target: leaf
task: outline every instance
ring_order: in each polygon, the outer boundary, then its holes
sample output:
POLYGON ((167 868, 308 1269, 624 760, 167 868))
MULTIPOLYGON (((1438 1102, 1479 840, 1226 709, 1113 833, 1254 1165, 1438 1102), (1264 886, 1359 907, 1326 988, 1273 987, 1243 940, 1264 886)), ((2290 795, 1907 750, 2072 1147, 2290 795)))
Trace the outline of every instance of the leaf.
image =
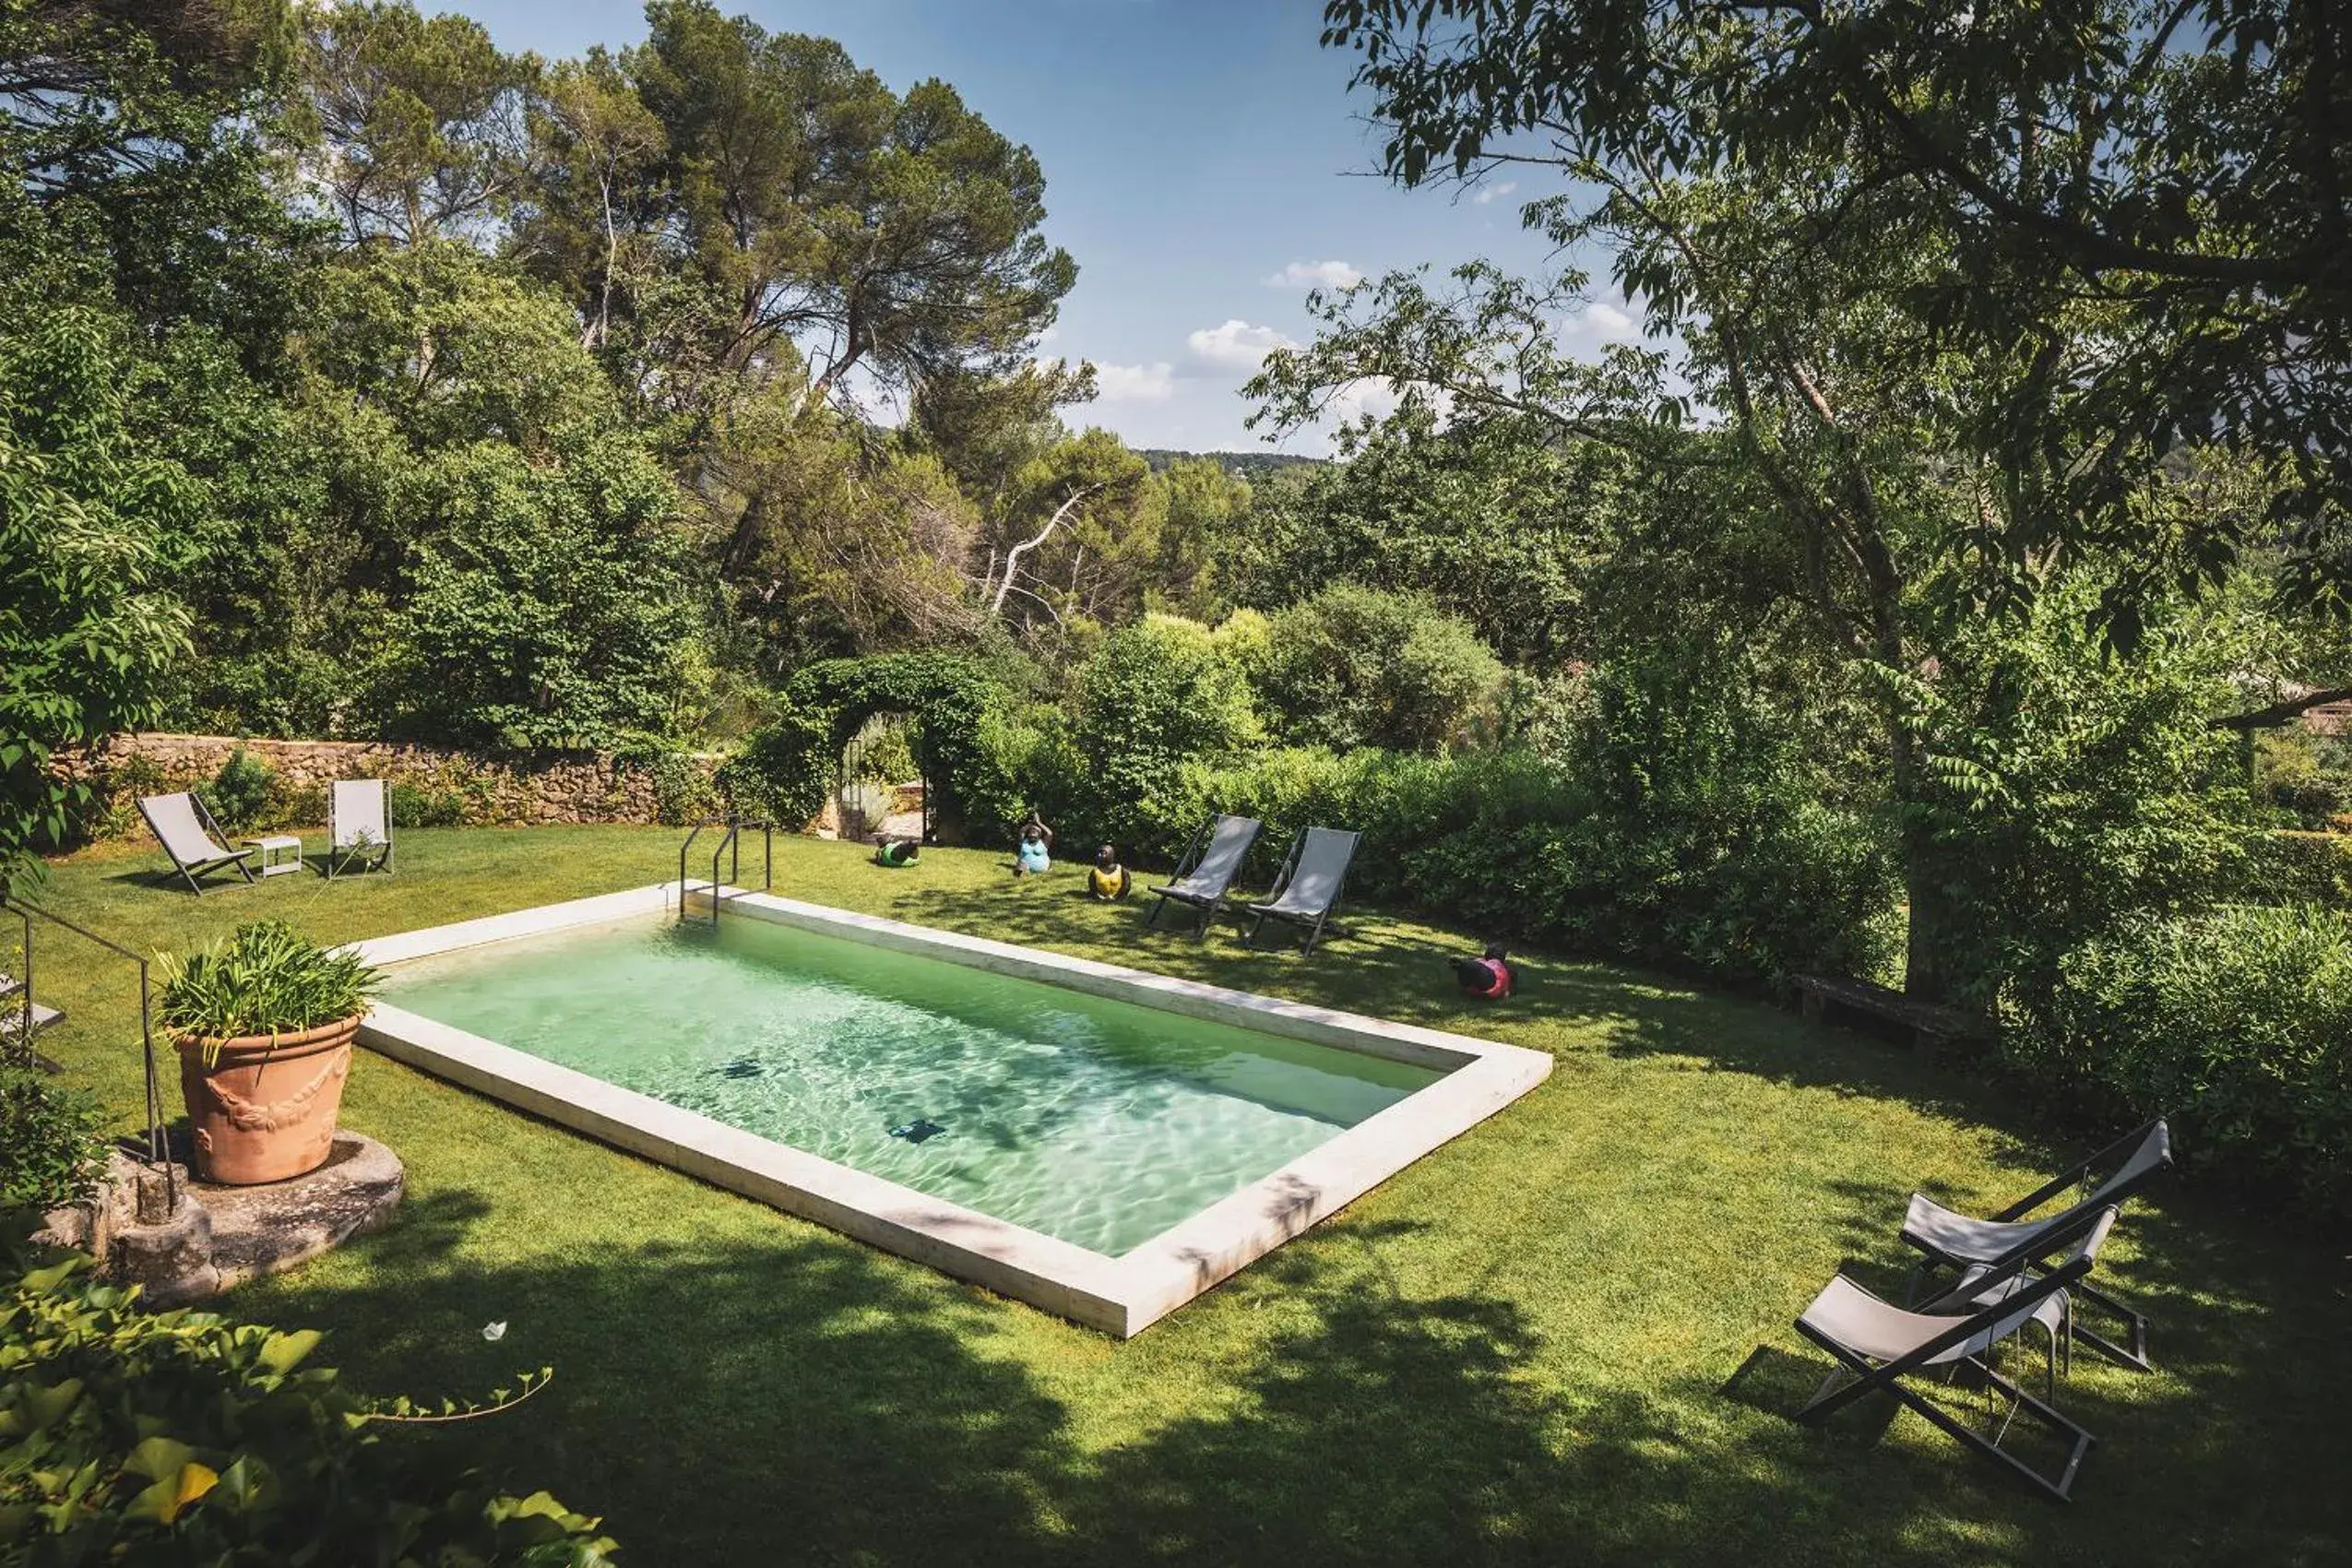
POLYGON ((182 1469, 194 1459, 197 1451, 194 1446, 172 1438, 153 1435, 135 1446, 124 1466, 125 1472, 159 1480, 177 1477, 182 1469))
POLYGON ((306 1329, 286 1333, 273 1334, 262 1348, 258 1359, 264 1367, 281 1375, 291 1372, 321 1342, 323 1336, 319 1330, 306 1329))
MULTIPOLYGON (((139 1492, 125 1509, 125 1518, 148 1519, 166 1526, 173 1523, 187 1506, 208 1494, 219 1480, 218 1474, 200 1463, 190 1462, 139 1492)), ((154 1443, 170 1440, 148 1440, 154 1443)))

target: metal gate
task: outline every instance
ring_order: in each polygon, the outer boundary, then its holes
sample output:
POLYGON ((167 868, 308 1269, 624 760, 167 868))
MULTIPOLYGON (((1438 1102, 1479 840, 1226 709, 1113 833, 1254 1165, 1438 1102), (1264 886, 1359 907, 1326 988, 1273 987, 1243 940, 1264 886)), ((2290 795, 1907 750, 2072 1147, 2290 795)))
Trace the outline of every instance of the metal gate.
POLYGON ((837 758, 834 800, 841 837, 864 841, 880 837, 885 822, 894 815, 899 790, 910 781, 919 798, 920 841, 927 845, 934 842, 933 811, 936 794, 915 715, 885 710, 867 717, 849 739, 837 758), (899 733, 892 737, 908 749, 916 767, 913 780, 881 779, 879 786, 888 797, 873 811, 879 772, 873 754, 884 744, 883 735, 895 727, 899 733))

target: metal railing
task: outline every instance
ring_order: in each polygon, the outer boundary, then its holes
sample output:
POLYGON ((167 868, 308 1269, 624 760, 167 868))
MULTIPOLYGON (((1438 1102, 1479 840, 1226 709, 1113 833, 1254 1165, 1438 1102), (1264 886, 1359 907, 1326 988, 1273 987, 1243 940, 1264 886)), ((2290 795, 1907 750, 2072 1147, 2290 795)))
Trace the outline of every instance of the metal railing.
POLYGON ((740 875, 740 843, 742 831, 756 827, 763 835, 763 891, 772 889, 772 821, 765 818, 745 818, 731 815, 705 819, 695 824, 679 850, 678 905, 681 924, 689 920, 687 873, 689 852, 704 830, 724 826, 725 832, 713 847, 708 891, 711 906, 709 920, 714 928, 719 924, 721 903, 719 894, 720 860, 727 859, 729 873, 726 885, 737 885, 740 875))
POLYGON ((35 1030, 35 919, 42 920, 83 938, 133 963, 138 971, 146 1110, 146 1163, 162 1173, 167 1214, 176 1212, 176 1181, 170 1156, 161 1087, 157 1063, 148 960, 139 954, 66 919, 0 888, 0 909, 16 913, 22 924, 23 970, 19 1014, 19 1047, 29 1063, 33 1057, 31 1043, 35 1030))

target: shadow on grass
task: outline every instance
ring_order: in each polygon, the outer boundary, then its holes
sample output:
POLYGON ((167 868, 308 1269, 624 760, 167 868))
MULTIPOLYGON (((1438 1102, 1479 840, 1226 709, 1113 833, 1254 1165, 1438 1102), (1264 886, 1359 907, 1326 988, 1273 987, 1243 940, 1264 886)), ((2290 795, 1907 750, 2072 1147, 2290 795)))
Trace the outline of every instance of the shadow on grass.
POLYGON ((421 1199, 367 1248, 367 1279, 353 1285, 281 1283, 267 1316, 336 1324, 330 1355, 386 1393, 474 1390, 545 1360, 558 1381, 526 1410, 449 1432, 499 1475, 603 1513, 636 1562, 1446 1563, 1870 1563, 1945 1568, 1954 1561, 2172 1562, 2200 1542, 2217 1561, 2325 1562, 2343 1507, 2327 1477, 2322 1431, 2341 1400, 2267 1362, 2303 1333, 2245 1301, 2217 1301, 2166 1323, 2184 1372, 2151 1380, 2101 1368, 2079 1372, 2060 1400, 2109 1440, 2089 1460, 2074 1511, 2037 1501, 1906 1416, 1865 1406, 1823 1432, 1788 1420, 1827 1362, 1766 1347, 1733 1377, 1624 1375, 1538 1332, 1520 1303, 1479 1283, 1415 1294, 1388 1262, 1428 1221, 1355 1222, 1272 1255, 1188 1313, 1229 1314, 1206 1339, 1176 1322, 1124 1348, 1071 1330, 1059 1341, 1077 1366, 1050 1379, 1025 1360, 1013 1306, 786 1221, 755 1241, 678 1238, 500 1265, 469 1260, 466 1245, 485 1206, 460 1189, 421 1199), (1083 1400, 1108 1380, 1149 1388, 1166 1380, 1166 1404, 1113 1442, 1087 1442, 1083 1400), (494 1348, 479 1332, 493 1320, 512 1325, 494 1348))

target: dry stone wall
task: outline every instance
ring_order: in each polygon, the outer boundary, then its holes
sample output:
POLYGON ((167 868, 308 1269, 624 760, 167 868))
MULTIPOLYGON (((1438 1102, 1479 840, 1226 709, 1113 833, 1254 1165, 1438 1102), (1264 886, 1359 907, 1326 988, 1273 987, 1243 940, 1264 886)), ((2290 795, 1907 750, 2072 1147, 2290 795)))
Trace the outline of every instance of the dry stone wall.
MULTIPOLYGON (((137 826, 132 797, 208 784, 240 744, 273 774, 269 818, 281 823, 323 823, 328 784, 339 778, 383 778, 398 792, 396 808, 446 823, 490 825, 650 823, 659 820, 661 806, 653 772, 600 752, 552 752, 488 755, 394 742, 255 739, 165 733, 113 736, 75 766, 113 799, 117 826, 137 826)), ((720 759, 708 755, 692 760, 706 778, 720 759)))

